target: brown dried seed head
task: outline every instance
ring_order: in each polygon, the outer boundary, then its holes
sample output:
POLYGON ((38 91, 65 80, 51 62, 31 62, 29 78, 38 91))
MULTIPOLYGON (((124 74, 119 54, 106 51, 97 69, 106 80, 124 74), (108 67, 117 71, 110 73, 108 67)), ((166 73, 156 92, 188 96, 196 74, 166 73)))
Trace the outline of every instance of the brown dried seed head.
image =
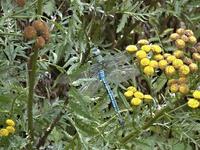
POLYGON ((25 5, 26 1, 27 0, 15 0, 17 4, 19 7, 23 7, 25 5))
POLYGON ((183 60, 183 62, 187 65, 189 65, 193 62, 191 58, 187 57, 186 56, 183 60))
POLYGON ((187 49, 192 53, 197 53, 198 52, 196 48, 194 47, 189 48, 187 49))
POLYGON ((45 25, 43 21, 41 20, 37 20, 33 21, 32 25, 38 33, 39 34, 44 31, 46 26, 45 25))
POLYGON ((35 45, 35 48, 40 49, 44 47, 45 43, 45 41, 43 37, 42 36, 38 36, 40 37, 37 37, 35 45))
POLYGON ((41 36, 46 40, 44 41, 48 42, 50 38, 50 34, 48 28, 47 28, 42 32, 41 36))
POLYGON ((184 34, 189 37, 189 36, 193 36, 194 35, 193 31, 188 29, 189 30, 185 30, 184 34))
POLYGON ((31 26, 26 26, 28 27, 25 27, 24 31, 24 35, 25 39, 30 40, 34 39, 37 35, 35 28, 31 26))
POLYGON ((184 84, 186 84, 188 80, 187 81, 187 77, 179 77, 178 82, 180 84, 186 83, 184 84))
POLYGON ((189 40, 189 39, 184 33, 181 37, 181 38, 184 42, 188 42, 189 40))

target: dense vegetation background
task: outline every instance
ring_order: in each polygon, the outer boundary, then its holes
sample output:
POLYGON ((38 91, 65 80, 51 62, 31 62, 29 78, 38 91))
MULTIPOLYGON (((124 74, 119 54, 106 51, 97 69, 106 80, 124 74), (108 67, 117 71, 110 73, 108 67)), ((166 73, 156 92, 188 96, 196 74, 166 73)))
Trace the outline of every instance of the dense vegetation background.
MULTIPOLYGON (((136 107, 132 107, 123 96, 126 86, 135 85, 143 92, 148 91, 147 84, 129 55, 125 51, 126 46, 130 44, 136 44, 139 39, 147 39, 152 43, 157 43, 167 52, 172 52, 173 46, 169 39, 169 35, 181 27, 192 29, 199 42, 200 34, 200 0, 146 0, 142 1, 134 0, 37 0, 27 0, 24 5, 22 0, 0 0, 0 127, 4 128, 6 119, 10 118, 15 121, 16 132, 6 137, 0 137, 0 149, 30 149, 34 147, 45 149, 127 149, 150 150, 154 149, 167 150, 200 149, 200 109, 191 109, 186 106, 184 99, 175 105, 171 104, 165 109, 166 105, 178 97, 171 96, 166 86, 166 78, 161 73, 152 79, 152 90, 157 91, 153 94, 158 103, 136 107), (33 41, 27 41, 24 37, 24 29, 36 19, 41 19, 47 23, 50 33, 50 39, 38 53, 36 74, 32 76, 36 78, 33 103, 33 108, 27 102, 30 97, 30 74, 28 65, 34 52, 32 48, 33 41), (124 129, 119 125, 117 117, 110 103, 106 92, 101 83, 93 79, 97 76, 93 75, 97 67, 90 51, 96 46, 101 49, 104 59, 109 61, 106 66, 109 82, 114 92, 125 122, 124 129), (151 120, 156 111, 164 109, 158 118, 151 120), (33 121, 33 132, 30 128, 30 113, 32 113, 33 121)), ((191 82, 194 90, 199 86, 199 74, 191 75, 191 82)))

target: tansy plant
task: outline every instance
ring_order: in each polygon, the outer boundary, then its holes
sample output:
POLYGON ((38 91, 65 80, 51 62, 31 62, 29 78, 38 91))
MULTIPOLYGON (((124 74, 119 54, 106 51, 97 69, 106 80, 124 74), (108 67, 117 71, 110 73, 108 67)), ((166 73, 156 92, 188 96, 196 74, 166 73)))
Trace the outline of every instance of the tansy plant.
MULTIPOLYGON (((168 87, 170 93, 179 93, 188 97, 191 92, 191 85, 189 82, 190 75, 198 72, 199 67, 200 55, 200 43, 197 43, 197 40, 192 31, 188 29, 179 28, 175 31, 177 32, 170 35, 171 44, 175 44, 175 49, 170 52, 165 52, 164 47, 158 44, 151 44, 148 40, 144 39, 138 41, 136 45, 127 45, 126 50, 131 56, 132 54, 133 59, 136 63, 147 78, 152 78, 163 72, 168 80, 168 87)), ((127 99, 128 99, 134 95, 135 97, 131 99, 131 104, 135 106, 139 105, 143 101, 141 101, 145 96, 141 93, 136 95, 130 86, 124 94, 127 99)), ((188 106, 192 108, 199 108, 199 98, 197 98, 200 93, 197 89, 193 94, 193 98, 188 98, 188 106)))

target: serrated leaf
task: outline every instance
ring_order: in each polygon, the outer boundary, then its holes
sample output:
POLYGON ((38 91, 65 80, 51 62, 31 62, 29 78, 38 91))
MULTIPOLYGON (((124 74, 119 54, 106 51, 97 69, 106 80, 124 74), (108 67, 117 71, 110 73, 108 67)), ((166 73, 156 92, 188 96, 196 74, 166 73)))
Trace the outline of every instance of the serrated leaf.
POLYGON ((130 15, 124 14, 123 14, 122 19, 121 17, 120 23, 117 28, 117 33, 118 33, 123 30, 123 27, 124 29, 126 22, 127 24, 127 20, 129 16, 130 15))
POLYGON ((167 81, 167 79, 164 73, 161 74, 161 75, 156 81, 153 85, 154 92, 156 93, 161 92, 159 91, 163 88, 167 81))
POLYGON ((45 6, 44 4, 44 11, 48 16, 52 15, 52 14, 55 9, 55 1, 53 0, 49 0, 46 4, 45 6))

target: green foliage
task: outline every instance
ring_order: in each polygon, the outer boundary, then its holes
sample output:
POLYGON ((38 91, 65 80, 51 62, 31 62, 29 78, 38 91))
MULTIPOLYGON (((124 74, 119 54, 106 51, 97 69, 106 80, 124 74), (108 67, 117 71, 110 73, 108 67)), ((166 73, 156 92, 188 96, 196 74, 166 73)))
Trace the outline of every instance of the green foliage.
MULTIPOLYGON (((32 144, 36 147, 38 142, 48 129, 53 126, 52 131, 48 134, 44 144, 39 146, 44 149, 126 149, 147 150, 158 149, 162 150, 169 149, 175 150, 184 149, 200 149, 199 139, 200 129, 199 118, 200 114, 200 110, 192 110, 185 106, 185 98, 180 98, 177 105, 173 103, 177 97, 171 96, 166 88, 167 77, 163 74, 159 75, 149 83, 155 97, 153 104, 136 107, 132 107, 123 95, 124 89, 130 85, 136 85, 140 90, 148 91, 147 86, 142 75, 132 60, 124 51, 125 47, 129 44, 135 44, 139 39, 147 38, 153 43, 160 43, 166 52, 170 52, 174 46, 167 46, 170 42, 168 39, 170 33, 177 28, 185 26, 193 30, 198 40, 200 36, 199 0, 168 0, 164 1, 154 0, 149 1, 125 0, 81 0, 43 0, 43 15, 41 16, 36 13, 37 7, 37 1, 27 1, 24 7, 17 7, 15 0, 2 0, 0 3, 0 35, 0 128, 4 127, 4 123, 7 118, 11 118, 16 121, 16 133, 7 137, 0 137, 0 149, 26 149, 28 141, 27 119, 28 69, 27 63, 29 59, 34 40, 28 42, 23 39, 23 31, 25 26, 30 25, 32 21, 41 18, 47 23, 51 31, 51 36, 50 40, 43 49, 39 51, 39 57, 37 61, 37 72, 36 79, 37 83, 34 90, 33 115, 34 134, 35 138, 32 144), (109 98, 102 84, 96 80, 97 76, 94 72, 96 71, 95 61, 92 56, 91 49, 95 46, 102 50, 103 58, 109 62, 105 65, 108 80, 113 90, 126 125, 123 129, 118 122, 118 117, 110 105, 109 98), (166 105, 170 107, 150 125, 145 129, 143 128, 159 110, 165 108, 166 105), (123 138, 134 132, 131 140, 127 141, 123 138), (47 72, 50 77, 47 77, 47 72)), ((190 79, 194 90, 200 84, 199 76, 194 74, 190 79)))

